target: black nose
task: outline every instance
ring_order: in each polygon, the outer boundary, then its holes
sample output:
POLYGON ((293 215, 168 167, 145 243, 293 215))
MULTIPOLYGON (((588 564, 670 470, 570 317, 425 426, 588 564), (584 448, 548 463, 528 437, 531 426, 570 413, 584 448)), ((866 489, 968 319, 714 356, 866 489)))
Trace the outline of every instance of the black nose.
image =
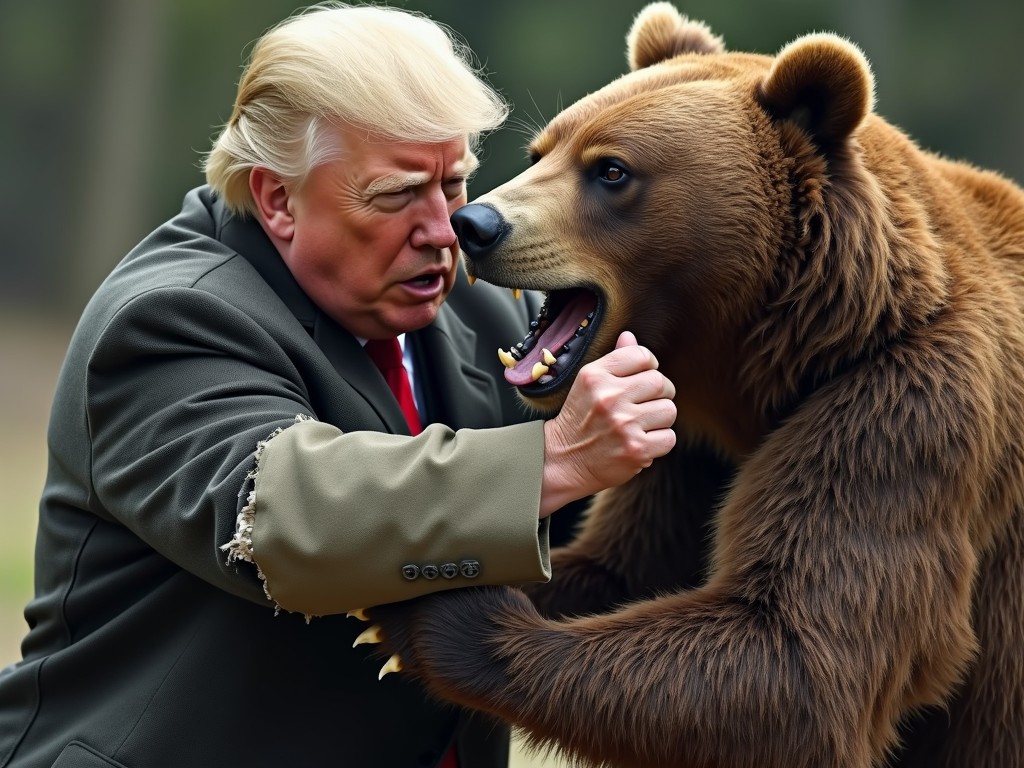
POLYGON ((488 255, 502 239, 507 230, 507 223, 496 209, 486 204, 469 204, 458 209, 451 215, 451 224, 458 238, 462 251, 471 259, 480 259, 488 255))

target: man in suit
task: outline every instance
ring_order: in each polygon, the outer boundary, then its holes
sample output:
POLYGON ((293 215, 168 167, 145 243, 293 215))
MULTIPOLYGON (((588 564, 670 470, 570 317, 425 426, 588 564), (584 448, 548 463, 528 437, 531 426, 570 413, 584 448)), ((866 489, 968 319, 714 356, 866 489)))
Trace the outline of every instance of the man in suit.
POLYGON ((0 673, 0 766, 249 766, 316 765, 488 768, 507 763, 504 729, 428 700, 415 682, 394 674, 379 680, 380 661, 355 642, 362 627, 347 611, 473 584, 513 584, 548 578, 547 520, 561 506, 627 479, 672 447, 672 389, 649 352, 625 334, 618 350, 592 365, 555 419, 531 422, 515 405, 493 350, 522 334, 536 306, 486 285, 455 287, 459 249, 448 216, 465 201, 475 138, 502 123, 506 106, 476 75, 446 32, 422 17, 383 8, 320 8, 292 17, 260 39, 240 84, 233 115, 206 160, 208 185, 187 193, 181 212, 146 238, 113 270, 84 311, 60 375, 49 430, 49 469, 40 509, 35 597, 27 608, 23 660, 0 673), (399 347, 395 395, 371 355, 399 347))

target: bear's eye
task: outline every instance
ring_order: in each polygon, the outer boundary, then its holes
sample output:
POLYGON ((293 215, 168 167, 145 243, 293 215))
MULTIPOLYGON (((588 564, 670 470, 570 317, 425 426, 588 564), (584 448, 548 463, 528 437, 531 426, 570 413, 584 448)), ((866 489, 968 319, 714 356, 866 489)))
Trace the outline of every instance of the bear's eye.
POLYGON ((608 159, 599 162, 596 167, 597 177, 602 181, 610 185, 616 185, 621 184, 628 179, 629 174, 625 167, 620 161, 608 159))

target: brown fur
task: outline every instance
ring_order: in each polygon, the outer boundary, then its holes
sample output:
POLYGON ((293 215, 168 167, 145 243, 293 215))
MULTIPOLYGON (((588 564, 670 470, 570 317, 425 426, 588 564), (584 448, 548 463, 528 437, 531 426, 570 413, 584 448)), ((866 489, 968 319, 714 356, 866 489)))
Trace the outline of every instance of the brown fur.
MULTIPOLYGON (((536 165, 481 200, 503 216, 506 232, 500 243, 468 264, 474 274, 504 286, 541 289, 589 286, 605 296, 605 315, 593 332, 587 360, 609 351, 621 329, 632 329, 677 386, 679 446, 636 479, 597 498, 575 542, 552 555, 554 581, 528 590, 536 606, 512 589, 457 590, 371 612, 385 627, 386 643, 435 694, 513 722, 539 744, 554 744, 590 765, 657 766, 925 766, 1011 768, 1024 765, 1024 195, 1004 178, 926 153, 871 111, 873 81, 858 49, 830 34, 800 38, 774 57, 727 52, 703 25, 689 23, 663 2, 640 14, 627 40, 633 71, 564 111, 533 142, 536 165), (606 189, 594 174, 605 157, 624 164, 631 176, 621 188, 606 189)), ((568 386, 533 401, 547 411, 560 406, 568 386)))

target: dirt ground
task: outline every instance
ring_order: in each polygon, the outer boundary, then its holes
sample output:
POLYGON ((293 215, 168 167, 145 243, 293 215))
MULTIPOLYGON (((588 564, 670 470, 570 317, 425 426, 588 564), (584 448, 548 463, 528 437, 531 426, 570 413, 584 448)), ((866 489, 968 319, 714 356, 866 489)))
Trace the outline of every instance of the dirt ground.
MULTIPOLYGON (((31 595, 32 550, 34 541, 36 509, 45 474, 45 432, 52 393, 71 329, 50 319, 0 312, 0 422, 4 427, 0 432, 0 488, 4 489, 5 504, 0 505, 0 613, 0 668, 20 659, 20 641, 27 628, 22 613, 24 605, 31 595)), ((510 768, 558 768, 565 763, 528 756, 517 743, 513 749, 510 768)))

